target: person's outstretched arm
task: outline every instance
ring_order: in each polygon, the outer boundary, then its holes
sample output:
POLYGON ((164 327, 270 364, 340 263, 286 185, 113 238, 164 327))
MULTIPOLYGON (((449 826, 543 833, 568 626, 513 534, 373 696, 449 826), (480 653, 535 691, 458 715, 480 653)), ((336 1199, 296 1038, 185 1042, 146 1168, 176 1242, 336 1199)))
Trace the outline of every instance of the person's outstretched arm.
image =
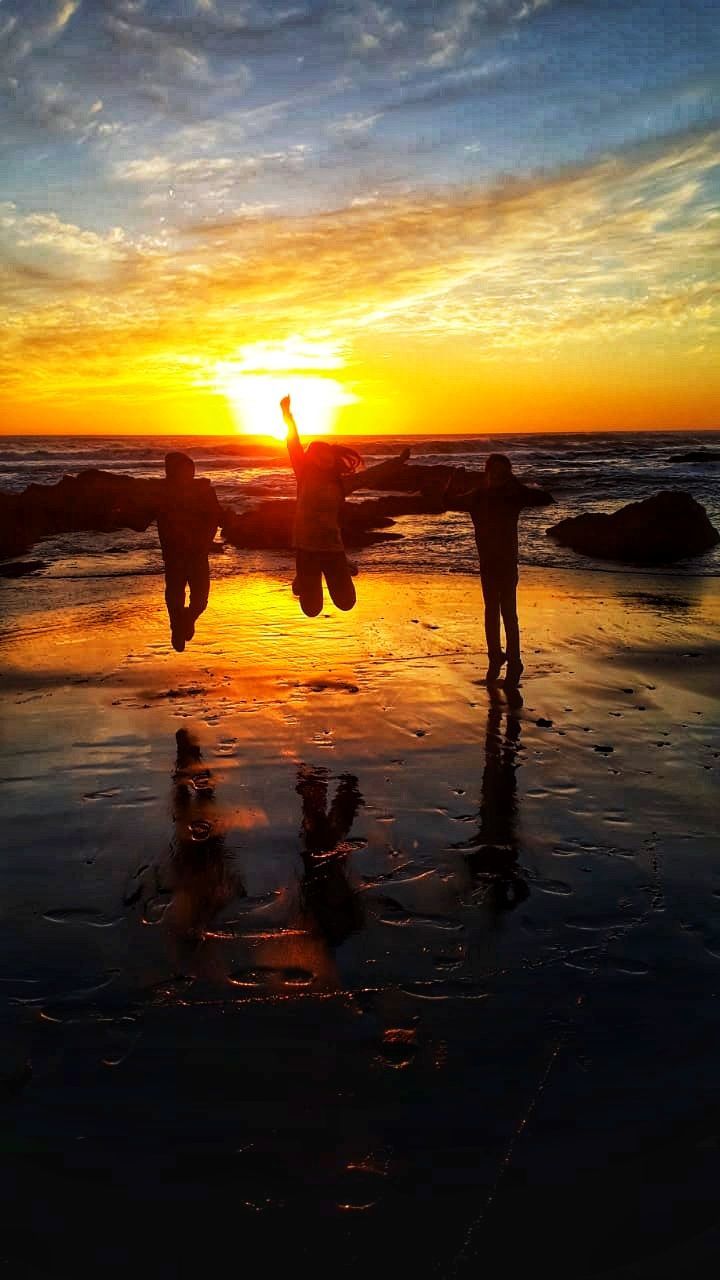
POLYGON ((212 531, 210 537, 210 545, 214 541, 218 528, 222 528, 224 517, 215 489, 211 486, 210 492, 209 515, 210 522, 212 526, 212 531))
POLYGON ((286 395, 280 402, 280 406, 287 429, 287 446, 290 459, 296 478, 300 478, 304 465, 305 455, 296 424, 290 408, 290 396, 286 395))
POLYGON ((554 504, 555 501, 552 495, 548 491, 533 485, 527 485, 519 481, 517 483, 517 499, 522 507, 542 507, 554 504))
POLYGON ((457 478, 450 467, 448 477, 442 493, 442 501, 445 509, 453 511, 469 511, 481 491, 486 488, 484 475, 478 472, 478 478, 475 484, 468 486, 468 477, 463 479, 464 488, 457 490, 453 490, 457 478))
POLYGON ((362 488, 393 488, 394 484, 398 477, 398 470, 408 459, 410 455, 410 450, 406 448, 397 456, 368 468, 363 468, 357 472, 343 477, 342 482, 345 493, 350 493, 362 488))

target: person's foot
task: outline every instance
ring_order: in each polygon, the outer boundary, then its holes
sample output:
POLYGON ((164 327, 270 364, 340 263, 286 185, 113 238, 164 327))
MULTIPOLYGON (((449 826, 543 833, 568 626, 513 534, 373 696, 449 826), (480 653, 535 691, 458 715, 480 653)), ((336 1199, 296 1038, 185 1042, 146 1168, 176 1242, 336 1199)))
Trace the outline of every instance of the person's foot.
POLYGON ((300 595, 300 591, 299 578, 295 577, 292 583, 292 592, 294 596, 298 597, 300 595))
POLYGON ((524 668, 523 663, 519 660, 509 661, 505 679, 505 684, 511 687, 517 686, 520 682, 524 668))
POLYGON ((184 632, 185 640, 188 641, 192 639, 195 633, 195 620, 187 609, 185 610, 184 627, 184 632))
POLYGON ((502 651, 498 656, 489 659, 489 663, 485 678, 486 683, 491 683, 497 681, 499 677, 501 669, 507 659, 507 655, 502 651))
POLYGON ((185 648, 185 634, 179 630, 171 630, 171 641, 173 649, 178 652, 183 652, 185 648))

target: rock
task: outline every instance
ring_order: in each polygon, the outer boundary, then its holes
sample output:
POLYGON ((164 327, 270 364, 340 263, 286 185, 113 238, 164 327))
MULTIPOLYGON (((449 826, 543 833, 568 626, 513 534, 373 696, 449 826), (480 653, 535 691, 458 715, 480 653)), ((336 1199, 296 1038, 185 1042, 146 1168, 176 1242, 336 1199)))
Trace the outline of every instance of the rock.
MULTIPOLYGON (((22 493, 0 493, 0 555, 9 559, 20 555, 39 540, 62 533, 91 530, 105 532, 128 528, 140 532, 146 530, 156 517, 163 492, 164 481, 138 478, 91 468, 74 476, 66 475, 55 485, 30 484, 22 493)), ((222 532, 228 542, 244 548, 287 549, 291 547, 295 502, 290 500, 263 501, 249 511, 238 514, 227 508, 222 532)), ((428 500, 422 497, 399 496, 366 501, 349 501, 345 509, 345 533, 348 547, 360 547, 401 536, 383 531, 392 526, 394 515, 428 510, 428 500)), ((447 468, 405 468, 410 474, 402 477, 401 490, 418 490, 418 477, 413 472, 448 472, 447 468)), ((437 477, 425 477, 427 484, 437 484, 437 477)))
MULTIPOLYGON (((10 559, 24 553, 39 540, 62 533, 92 531, 108 532, 121 529, 146 530, 156 517, 165 483, 160 479, 141 479, 91 468, 74 476, 66 475, 56 485, 30 485, 21 493, 0 493, 0 556, 10 559)), ((478 481, 478 473, 461 467, 404 465, 398 467, 394 496, 348 501, 344 512, 344 538, 349 549, 401 538, 401 534, 391 531, 395 517, 408 514, 432 514, 453 508, 453 499, 478 481)), ((271 499, 241 513, 226 508, 222 530, 225 540, 234 546, 251 549, 291 549, 295 502, 290 500, 271 499)))
MULTIPOLYGON (((402 534, 388 531, 394 524, 394 516, 436 511, 437 507, 419 494, 418 496, 390 496, 382 498, 347 502, 343 514, 343 537, 346 548, 355 549, 401 539, 402 534)), ((228 543, 239 548, 289 550, 292 546, 292 532, 296 505, 294 499, 277 500, 263 502, 251 510, 241 513, 228 512, 223 527, 223 536, 228 543)))
POLYGON ((666 563, 702 554, 720 542, 720 534, 711 523, 703 506, 688 494, 680 491, 661 491, 642 501, 630 504, 611 514, 590 513, 563 520, 548 529, 546 534, 560 544, 587 556, 641 565, 666 563))
POLYGON ((669 459, 670 462, 695 463, 709 463, 713 464, 720 463, 720 450, 712 450, 702 447, 696 450, 692 450, 684 453, 672 455, 669 459))
POLYGON ((29 575, 39 571, 47 567, 46 563, 40 560, 31 560, 27 561, 15 561, 11 563, 4 563, 0 564, 0 578, 17 578, 29 575))
POLYGON ((91 469, 74 476, 65 476, 55 485, 32 484, 19 494, 0 493, 0 554, 7 556, 20 554, 40 539, 60 533, 89 530, 110 531, 125 528, 144 531, 156 516, 160 498, 162 481, 142 479, 91 469))

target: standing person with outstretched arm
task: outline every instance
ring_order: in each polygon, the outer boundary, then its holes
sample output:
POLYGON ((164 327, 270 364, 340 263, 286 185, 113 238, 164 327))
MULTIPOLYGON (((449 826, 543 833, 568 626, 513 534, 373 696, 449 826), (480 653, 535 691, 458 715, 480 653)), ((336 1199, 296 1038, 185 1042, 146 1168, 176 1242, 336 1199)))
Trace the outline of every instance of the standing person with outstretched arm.
POLYGON ((352 449, 323 441, 313 441, 304 449, 290 407, 290 396, 285 396, 280 404, 287 430, 288 451, 297 482, 297 504, 294 531, 294 544, 296 552, 296 575, 293 587, 304 613, 310 617, 319 616, 323 606, 323 576, 334 604, 343 611, 351 610, 356 602, 355 586, 343 543, 341 527, 342 511, 346 495, 362 487, 391 487, 399 466, 408 459, 409 449, 398 457, 369 468, 363 468, 360 456, 352 449))
POLYGON ((521 657, 519 625, 517 611, 518 559, 518 518, 524 508, 550 505, 555 501, 549 492, 523 483, 514 475, 510 459, 505 454, 493 453, 486 459, 485 472, 478 486, 446 500, 449 507, 468 511, 473 521, 480 566, 488 660, 487 682, 498 680, 502 666, 507 662, 506 685, 517 685, 524 669, 521 657), (501 618, 505 632, 505 651, 501 643, 501 618))

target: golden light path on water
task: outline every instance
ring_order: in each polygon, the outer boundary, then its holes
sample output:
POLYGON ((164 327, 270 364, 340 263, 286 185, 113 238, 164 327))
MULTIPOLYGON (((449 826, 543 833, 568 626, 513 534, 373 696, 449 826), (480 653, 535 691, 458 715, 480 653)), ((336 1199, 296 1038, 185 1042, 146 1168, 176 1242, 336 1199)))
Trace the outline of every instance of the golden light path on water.
POLYGON ((290 394, 293 411, 301 431, 316 435, 329 433, 333 430, 337 409, 358 399, 340 380, 327 371, 342 368, 345 364, 341 344, 329 341, 308 341, 295 336, 280 342, 251 344, 241 348, 236 359, 218 362, 215 371, 215 386, 228 400, 239 432, 284 439, 286 434, 279 407, 280 398, 290 394))

